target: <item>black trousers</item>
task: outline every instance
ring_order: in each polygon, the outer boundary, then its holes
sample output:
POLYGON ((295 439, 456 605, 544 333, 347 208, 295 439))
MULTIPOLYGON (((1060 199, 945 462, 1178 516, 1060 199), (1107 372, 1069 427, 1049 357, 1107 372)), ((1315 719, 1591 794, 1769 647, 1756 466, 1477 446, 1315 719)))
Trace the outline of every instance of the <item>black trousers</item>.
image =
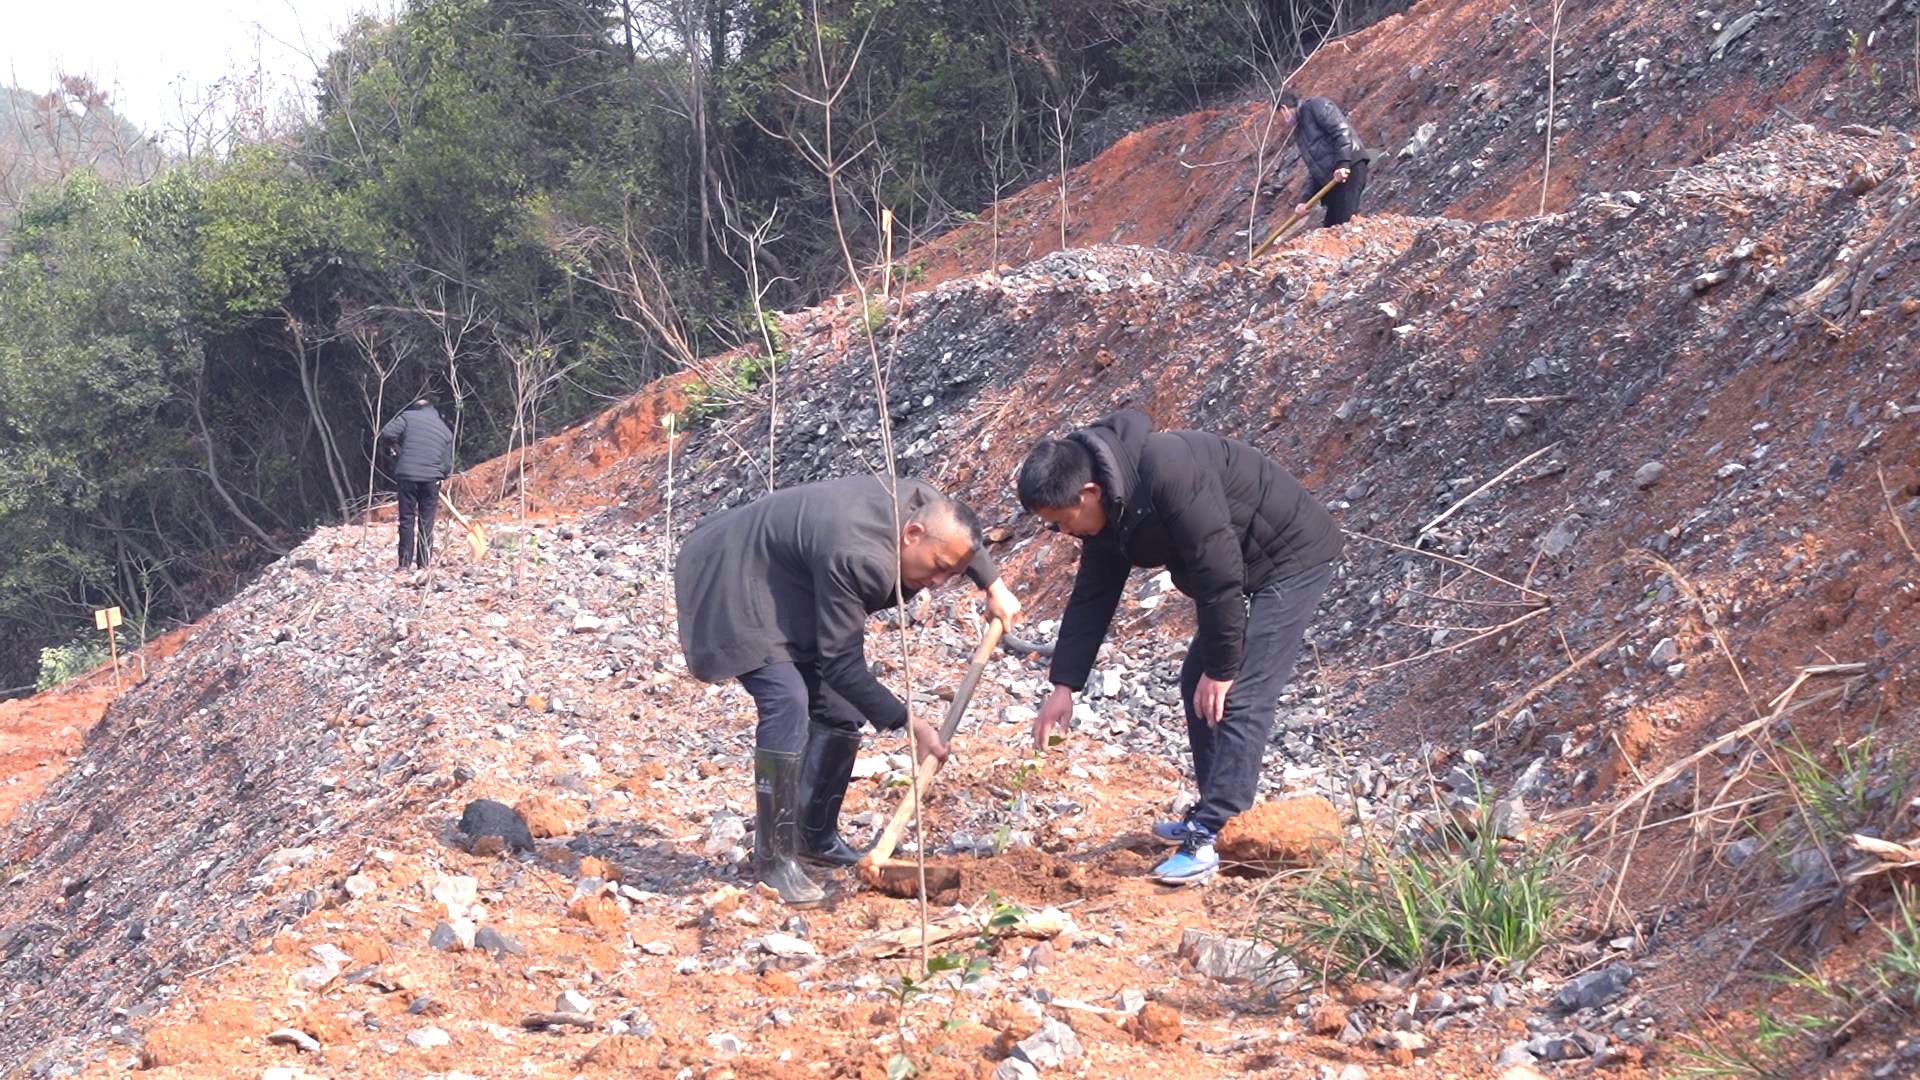
POLYGON ((411 564, 424 568, 428 565, 431 553, 434 522, 437 509, 439 482, 435 480, 420 481, 398 480, 396 485, 398 500, 398 567, 404 569, 411 564))
POLYGON ((1306 628, 1333 576, 1334 564, 1330 562, 1292 575, 1249 595, 1243 664, 1229 691, 1220 724, 1211 726, 1197 715, 1194 704, 1195 689, 1203 672, 1196 641, 1190 646, 1181 672, 1181 689, 1200 800, 1188 815, 1190 820, 1216 834, 1229 819, 1252 806, 1277 709, 1279 694, 1291 677, 1306 628))
POLYGON ((1323 200, 1324 216, 1324 227, 1331 227, 1348 221, 1356 213, 1368 179, 1369 163, 1363 159, 1351 166, 1348 180, 1334 187, 1323 200))
POLYGON ((810 724, 859 737, 866 718, 856 707, 821 681, 816 665, 776 662, 738 676, 741 684, 754 699, 758 713, 755 747, 786 753, 803 753, 809 740, 810 724))

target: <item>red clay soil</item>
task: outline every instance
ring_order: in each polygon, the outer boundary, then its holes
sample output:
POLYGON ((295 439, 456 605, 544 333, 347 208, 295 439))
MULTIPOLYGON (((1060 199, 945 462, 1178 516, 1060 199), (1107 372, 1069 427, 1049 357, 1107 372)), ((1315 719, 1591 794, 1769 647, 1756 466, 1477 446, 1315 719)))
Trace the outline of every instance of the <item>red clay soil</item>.
POLYGON ((51 691, 29 697, 0 702, 0 830, 10 822, 17 807, 33 799, 67 765, 110 704, 145 674, 151 678, 151 668, 172 655, 180 646, 189 628, 183 627, 157 637, 135 653, 122 656, 122 684, 117 687, 111 665, 103 665, 51 691))

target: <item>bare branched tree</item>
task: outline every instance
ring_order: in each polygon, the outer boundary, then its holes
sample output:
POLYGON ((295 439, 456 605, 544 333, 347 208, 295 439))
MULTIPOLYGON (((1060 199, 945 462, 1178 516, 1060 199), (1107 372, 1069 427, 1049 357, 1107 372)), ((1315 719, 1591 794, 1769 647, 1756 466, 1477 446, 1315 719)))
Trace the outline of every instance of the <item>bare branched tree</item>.
POLYGON ((1077 130, 1077 120, 1079 108, 1094 84, 1091 73, 1083 73, 1077 80, 1065 86, 1056 98, 1049 99, 1046 104, 1050 120, 1049 126, 1056 153, 1058 172, 1059 206, 1059 246, 1062 251, 1068 249, 1069 209, 1069 162, 1072 140, 1077 130))
POLYGON ((775 488, 776 445, 779 397, 779 370, 784 356, 774 339, 773 317, 765 305, 766 297, 772 288, 784 278, 766 278, 761 266, 765 248, 782 238, 773 231, 780 213, 777 205, 760 221, 749 228, 741 219, 738 206, 728 199, 721 203, 727 226, 745 248, 744 257, 729 256, 748 279, 748 293, 760 345, 766 358, 768 381, 768 458, 766 476, 769 493, 775 488))

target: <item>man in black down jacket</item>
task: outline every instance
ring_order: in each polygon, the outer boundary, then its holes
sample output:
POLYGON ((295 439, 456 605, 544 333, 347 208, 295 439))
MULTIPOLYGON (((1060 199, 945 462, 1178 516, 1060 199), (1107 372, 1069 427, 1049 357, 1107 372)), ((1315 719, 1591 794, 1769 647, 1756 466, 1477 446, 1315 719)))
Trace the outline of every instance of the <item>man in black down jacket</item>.
POLYGON ((999 579, 972 510, 916 479, 898 480, 898 532, 894 504, 883 479, 869 474, 786 488, 704 520, 683 542, 674 565, 679 637, 691 674, 707 683, 735 677, 755 700, 756 874, 791 906, 818 904, 825 894, 795 862, 796 858, 830 866, 852 865, 860 856, 838 836, 837 820, 861 741, 863 721, 888 732, 912 726, 920 750, 943 760, 948 753, 932 723, 910 711, 872 675, 864 654, 866 619, 896 604, 896 578, 907 599, 963 573, 988 594, 987 612, 1009 625, 1020 615, 1020 603, 999 579))
POLYGON ((1176 587, 1196 602, 1197 630, 1182 667, 1181 688, 1200 799, 1183 821, 1156 823, 1155 835, 1181 849, 1155 869, 1155 877, 1170 884, 1199 880, 1219 865, 1212 841, 1225 822, 1251 806, 1281 691, 1292 672, 1308 621, 1331 579, 1343 536, 1325 509, 1285 469, 1246 443, 1198 431, 1153 432, 1147 416, 1128 409, 1058 441, 1043 442, 1030 453, 1017 477, 1020 502, 1055 529, 1083 538, 1082 554, 1051 666, 1052 688, 1034 724, 1035 747, 1045 749, 1048 732, 1071 722, 1074 693, 1084 686, 1134 566, 1167 568, 1176 587))
POLYGON ((454 436, 430 402, 424 397, 390 420, 381 430, 382 439, 398 441, 397 457, 392 467, 398 501, 398 569, 405 572, 412 564, 424 569, 429 563, 440 482, 449 475, 453 461, 454 436))
POLYGON ((1363 145, 1343 112, 1326 97, 1299 98, 1293 90, 1282 91, 1278 105, 1279 120, 1292 126, 1294 141, 1309 178, 1294 212, 1304 215, 1307 201, 1332 179, 1340 182, 1323 199, 1325 227, 1342 224, 1355 214, 1368 179, 1370 153, 1363 145))

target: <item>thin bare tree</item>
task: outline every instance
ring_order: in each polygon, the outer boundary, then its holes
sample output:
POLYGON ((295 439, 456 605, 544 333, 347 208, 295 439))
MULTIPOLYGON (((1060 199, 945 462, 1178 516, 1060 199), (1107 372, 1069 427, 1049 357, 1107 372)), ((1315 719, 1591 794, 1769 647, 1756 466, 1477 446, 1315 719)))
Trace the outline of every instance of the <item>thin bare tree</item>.
POLYGON ((1558 44, 1566 0, 1549 0, 1551 22, 1547 48, 1547 91, 1542 178, 1538 213, 1542 215, 1546 213, 1555 129, 1555 118, 1558 44))
POLYGON ((1050 130, 1056 153, 1059 199, 1059 248, 1067 251, 1070 215, 1069 202, 1069 162, 1072 140, 1076 132, 1079 107, 1091 89, 1094 81, 1091 73, 1082 73, 1076 80, 1063 88, 1058 97, 1047 100, 1046 105, 1050 118, 1050 130))

